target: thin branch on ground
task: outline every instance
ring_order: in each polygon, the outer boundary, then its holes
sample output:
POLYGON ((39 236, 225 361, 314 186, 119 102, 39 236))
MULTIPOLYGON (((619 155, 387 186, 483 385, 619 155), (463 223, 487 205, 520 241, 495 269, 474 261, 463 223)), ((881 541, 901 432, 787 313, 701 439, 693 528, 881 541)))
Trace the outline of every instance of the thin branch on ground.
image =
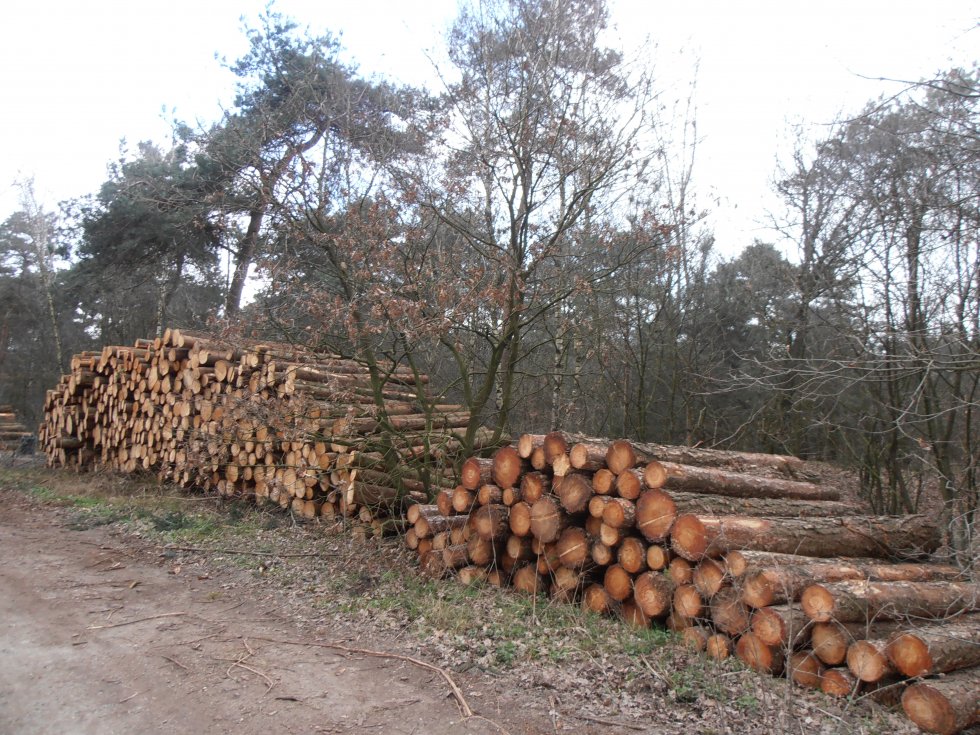
POLYGON ((304 558, 322 556, 330 556, 331 554, 321 552, 297 553, 268 552, 247 550, 220 548, 212 548, 166 545, 168 546, 157 546, 157 548, 174 551, 182 551, 200 553, 218 553, 253 556, 264 556, 286 558, 304 558))
POLYGON ((89 626, 86 630, 97 630, 115 628, 137 623, 162 618, 183 616, 190 614, 185 612, 176 612, 172 613, 165 613, 127 621, 119 623, 108 625, 89 626))

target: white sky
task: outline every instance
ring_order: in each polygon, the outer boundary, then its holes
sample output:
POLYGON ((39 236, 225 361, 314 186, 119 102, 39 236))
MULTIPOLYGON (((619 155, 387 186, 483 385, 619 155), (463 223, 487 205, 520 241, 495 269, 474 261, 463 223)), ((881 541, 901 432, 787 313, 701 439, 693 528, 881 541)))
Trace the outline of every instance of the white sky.
MULTIPOLYGON (((749 0, 610 0, 619 34, 628 47, 647 35, 657 47, 656 62, 668 95, 681 95, 697 61, 697 124, 702 140, 694 173, 700 204, 711 209, 721 251, 732 254, 767 233, 760 227, 766 207, 775 206, 769 192, 778 150, 786 151, 791 123, 805 123, 813 136, 841 113, 854 113, 868 100, 897 87, 862 77, 917 79, 956 65, 972 65, 980 55, 979 10, 967 0, 856 0, 813 3, 749 0)), ((105 178, 106 164, 118 155, 120 139, 168 141, 167 117, 212 122, 231 98, 234 80, 214 58, 216 52, 232 60, 246 48, 239 17, 256 18, 265 0, 29 0, 15 0, 4 9, 0 41, 0 221, 18 208, 14 179, 31 174, 46 205, 97 190, 105 178)), ((456 0, 318 0, 278 0, 276 9, 316 32, 326 29, 341 35, 348 55, 363 71, 422 85, 433 78, 426 51, 436 49, 456 10, 456 0)))

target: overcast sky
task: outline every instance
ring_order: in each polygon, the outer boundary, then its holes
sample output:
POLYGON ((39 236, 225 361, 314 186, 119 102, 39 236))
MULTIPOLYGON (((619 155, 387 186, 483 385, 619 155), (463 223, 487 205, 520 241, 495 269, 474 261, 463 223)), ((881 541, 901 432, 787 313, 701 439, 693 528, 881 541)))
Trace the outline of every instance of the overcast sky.
MULTIPOLYGON (((898 1, 858 0, 811 3, 741 0, 610 0, 617 35, 628 48, 648 36, 656 48, 654 60, 668 100, 683 93, 697 63, 697 124, 702 138, 694 177, 702 205, 711 208, 722 252, 734 253, 767 233, 758 226, 772 202, 768 192, 779 152, 785 152, 793 124, 804 123, 815 136, 838 116, 855 112, 868 100, 898 89, 876 78, 919 79, 955 65, 973 65, 980 54, 977 5, 963 0, 898 1)), ((214 121, 232 94, 234 80, 215 58, 215 53, 233 59, 246 49, 240 17, 256 18, 265 0, 85 0, 17 0, 6 7, 0 33, 0 221, 18 207, 13 180, 31 174, 46 205, 95 191, 105 178, 106 164, 119 155, 120 139, 168 141, 168 119, 214 121)), ((275 8, 316 32, 326 29, 341 35, 348 59, 356 61, 364 74, 378 74, 403 82, 424 84, 432 81, 431 61, 456 10, 456 0, 344 0, 279 0, 275 8)))

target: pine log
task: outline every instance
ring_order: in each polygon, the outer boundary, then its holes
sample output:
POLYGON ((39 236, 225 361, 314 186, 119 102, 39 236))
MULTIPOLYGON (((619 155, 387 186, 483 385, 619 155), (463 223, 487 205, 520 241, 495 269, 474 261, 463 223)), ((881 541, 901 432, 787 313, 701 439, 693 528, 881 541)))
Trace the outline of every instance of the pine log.
POLYGON ((568 517, 551 496, 544 496, 532 505, 530 511, 530 531, 533 536, 546 543, 556 541, 560 535, 561 531, 568 525, 568 517))
POLYGON ((733 641, 731 637, 723 633, 716 633, 708 637, 706 642, 705 651, 710 658, 720 661, 729 658, 733 649, 733 641))
POLYGON ((592 559, 596 565, 601 567, 606 566, 615 562, 615 549, 605 544, 600 540, 596 539, 592 543, 590 550, 592 559))
POLYGON ((691 513, 701 515, 737 515, 761 517, 778 517, 799 518, 832 517, 838 518, 843 516, 867 514, 868 510, 865 506, 839 501, 822 500, 812 501, 777 498, 733 497, 672 490, 670 494, 676 504, 678 513, 691 513))
POLYGON ((633 583, 633 595, 637 604, 650 619, 657 619, 665 617, 670 611, 673 599, 673 589, 671 583, 664 575, 653 572, 646 572, 636 577, 633 583))
POLYGON ((787 664, 787 670, 792 681, 798 685, 806 688, 820 690, 825 669, 819 659, 810 652, 802 651, 795 651, 790 654, 787 664))
POLYGON ((782 671, 785 659, 781 649, 765 644, 753 632, 746 632, 738 638, 735 647, 736 656, 749 667, 759 672, 777 675, 782 671))
POLYGON ((606 456, 606 466, 614 475, 618 475, 623 472, 634 467, 638 461, 632 445, 628 440, 617 440, 610 443, 606 456))
POLYGON ((562 507, 570 513, 577 513, 585 511, 588 507, 590 500, 594 494, 590 479, 579 473, 572 473, 564 476, 557 491, 562 507))
POLYGON ((705 600, 709 600, 730 582, 725 565, 721 562, 711 559, 704 559, 693 569, 692 581, 695 588, 705 600))
POLYGON ((636 603, 633 599, 624 602, 620 611, 621 616, 625 622, 633 628, 644 629, 649 628, 651 624, 651 620, 636 603))
MULTIPOLYGON (((620 602, 630 597, 633 593, 633 576, 628 572, 619 564, 613 564, 606 568, 603 579, 603 585, 611 598, 620 602)), ((643 608, 642 601, 638 600, 638 604, 643 608)), ((647 612, 645 608, 643 612, 647 612)))
POLYGON ((544 435, 522 434, 519 438, 517 445, 517 449, 519 456, 523 459, 529 459, 534 449, 543 446, 544 435))
POLYGON ((816 485, 812 483, 757 476, 704 467, 698 467, 667 462, 661 462, 667 476, 662 486, 667 489, 739 497, 794 499, 801 500, 825 500, 836 501, 841 498, 838 489, 816 485))
POLYGON ((848 697, 858 690, 860 683, 853 675, 850 671, 845 668, 826 668, 824 671, 820 681, 820 688, 822 692, 830 696, 839 697, 848 697))
POLYGON ((637 530, 651 543, 661 542, 667 539, 677 514, 676 506, 671 496, 657 489, 648 489, 642 493, 636 501, 635 522, 637 530))
POLYGON ((620 529, 630 528, 634 526, 635 522, 636 509, 635 505, 631 500, 618 497, 614 497, 604 506, 602 520, 604 524, 613 528, 620 529))
POLYGON ((739 472, 757 471, 761 469, 775 470, 788 476, 794 476, 804 471, 804 461, 793 456, 743 452, 694 447, 638 443, 634 445, 639 454, 648 461, 653 460, 689 465, 727 468, 739 472))
POLYGON ((717 629, 731 636, 739 636, 750 629, 750 615, 748 607, 742 603, 737 591, 731 588, 722 589, 710 602, 711 620, 717 629))
POLYGON ((510 507, 509 524, 512 535, 523 537, 531 535, 531 507, 527 502, 521 501, 510 507))
POLYGON ((503 504, 503 490, 492 484, 483 484, 478 490, 476 496, 477 503, 480 505, 503 504))
POLYGON ((748 574, 743 581, 742 587, 743 601, 753 607, 761 607, 788 602, 798 601, 805 587, 815 582, 834 582, 850 580, 889 581, 922 581, 955 580, 962 577, 964 571, 951 565, 902 563, 886 564, 870 559, 846 559, 823 562, 812 561, 805 557, 798 557, 798 563, 780 564, 748 574))
POLYGON ((733 516, 710 517, 685 514, 676 518, 671 534, 672 548, 680 555, 695 562, 706 556, 716 556, 727 551, 745 549, 819 557, 843 556, 885 558, 914 557, 936 550, 941 537, 935 519, 924 516, 857 516, 839 519, 829 518, 794 519, 780 518, 767 519, 733 516))
POLYGON ((647 547, 646 554, 646 564, 649 569, 655 571, 659 571, 667 569, 671 561, 671 554, 665 547, 656 544, 652 544, 647 547))
POLYGON ((768 645, 790 650, 809 644, 812 623, 798 607, 781 605, 759 608, 753 611, 751 617, 751 630, 761 641, 768 645))
POLYGON ((616 493, 619 497, 631 500, 636 500, 644 490, 643 476, 641 472, 635 469, 627 469, 620 473, 616 478, 615 487, 616 493))
POLYGON ((542 441, 542 445, 545 455, 545 461, 550 465, 554 465, 555 460, 568 452, 570 444, 566 437, 562 432, 554 431, 545 435, 542 441))
POLYGON ((685 618, 691 619, 703 617, 704 611, 704 602, 701 596, 695 588, 689 584, 684 584, 675 586, 672 603, 672 608, 675 613, 685 618))
POLYGON ((487 540, 504 539, 509 533, 509 509, 501 504, 481 505, 469 515, 469 521, 475 533, 482 538, 487 540))
POLYGON ((553 572, 553 580, 549 592, 552 599, 566 604, 575 602, 577 596, 583 585, 583 575, 580 570, 564 567, 560 567, 553 572))
POLYGON ((615 489, 616 475, 606 468, 602 468, 594 473, 592 480, 593 489, 597 494, 604 495, 611 495, 615 489))
POLYGON ((681 644, 697 652, 704 652, 706 647, 707 641, 710 634, 707 629, 701 626, 692 625, 680 631, 681 644))
POLYGON ((956 613, 980 610, 980 585, 960 582, 882 582, 847 581, 834 583, 809 585, 802 594, 800 601, 801 607, 812 620, 819 622, 834 620, 841 622, 861 622, 871 620, 895 620, 908 617, 933 619, 945 617, 956 613))
POLYGON ((523 501, 532 504, 538 500, 551 490, 551 480, 545 475, 539 472, 526 472, 521 479, 521 497, 523 501))
POLYGON ((615 602, 602 584, 594 583, 586 587, 583 593, 582 605, 584 610, 594 612, 600 614, 607 614, 613 611, 616 606, 615 602))
POLYGON ((814 622, 810 629, 810 643, 812 651, 828 666, 836 666, 845 663, 847 649, 854 641, 872 638, 885 638, 901 627, 906 627, 906 624, 892 621, 879 621, 871 624, 860 623, 814 622))
POLYGON ((917 677, 949 672, 961 669, 980 666, 980 615, 972 614, 945 620, 929 625, 917 625, 912 629, 893 635, 888 641, 885 652, 897 671, 907 677, 917 677))
POLYGON ((488 566, 495 563, 503 557, 505 552, 502 544, 494 540, 485 539, 474 533, 470 535, 466 542, 468 555, 472 564, 479 566, 488 566))
POLYGON ((668 576, 675 585, 689 584, 693 584, 693 573, 694 567, 689 561, 681 557, 675 557, 670 560, 668 568, 668 576))
POLYGON ((488 581, 488 572, 485 567, 473 565, 468 565, 457 570, 457 578, 459 582, 467 586, 472 586, 482 584, 488 581))
POLYGON ((647 544, 639 538, 635 537, 628 537, 623 539, 617 551, 617 561, 628 573, 635 575, 645 571, 647 567, 646 557, 647 557, 647 544))
POLYGON ((878 682, 888 675, 892 674, 894 670, 885 653, 886 641, 878 639, 867 639, 853 642, 848 648, 846 656, 846 661, 848 668, 855 677, 861 681, 869 683, 878 682))
POLYGON ((902 696, 902 706, 907 716, 918 726, 927 732, 951 735, 980 722, 980 667, 950 674, 943 678, 924 681, 909 686, 902 696))
POLYGON ((570 526, 563 530, 557 541, 557 550, 560 563, 564 567, 577 570, 581 569, 591 557, 591 545, 588 537, 583 528, 575 526, 570 526))
POLYGON ((524 565, 515 570, 512 580, 512 584, 514 588, 522 592, 535 596, 548 589, 548 584, 546 578, 538 573, 538 571, 534 565, 524 565))
POLYGON ((526 468, 516 449, 510 446, 506 446, 499 449, 494 453, 492 469, 492 480, 499 488, 506 488, 514 486, 520 479, 522 473, 526 468))
POLYGON ((580 442, 572 445, 569 451, 569 458, 572 468, 589 472, 594 472, 605 467, 605 458, 608 448, 608 444, 584 443, 580 442))
POLYGON ((494 460, 490 458, 484 458, 470 457, 463 462, 460 472, 460 482, 463 487, 468 490, 475 491, 481 486, 490 482, 492 478, 494 460))

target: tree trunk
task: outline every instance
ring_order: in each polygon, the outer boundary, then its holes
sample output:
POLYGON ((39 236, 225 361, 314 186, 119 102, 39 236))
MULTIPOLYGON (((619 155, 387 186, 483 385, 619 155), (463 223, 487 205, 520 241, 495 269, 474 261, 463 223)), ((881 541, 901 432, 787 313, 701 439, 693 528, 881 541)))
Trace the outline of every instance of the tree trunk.
POLYGON ((663 487, 670 490, 686 491, 737 497, 837 501, 840 497, 839 491, 835 488, 820 486, 812 483, 756 476, 711 468, 660 462, 667 475, 663 487))

